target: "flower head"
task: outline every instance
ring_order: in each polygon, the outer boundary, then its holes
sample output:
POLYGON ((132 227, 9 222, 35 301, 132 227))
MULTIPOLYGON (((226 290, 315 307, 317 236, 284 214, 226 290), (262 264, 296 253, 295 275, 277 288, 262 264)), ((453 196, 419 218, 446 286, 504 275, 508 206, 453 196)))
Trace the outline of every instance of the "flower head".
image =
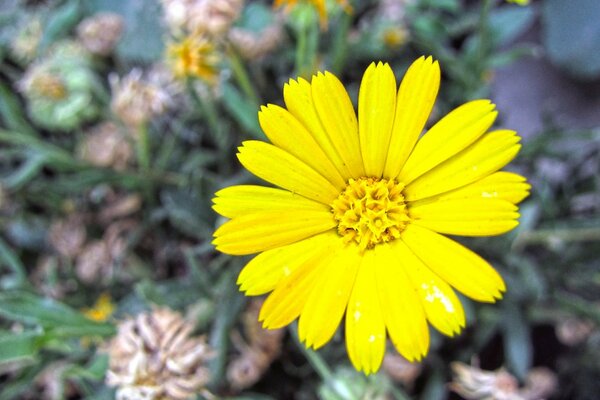
POLYGON ((528 195, 529 185, 517 174, 499 171, 518 154, 520 139, 513 130, 488 131, 498 114, 489 100, 470 101, 449 113, 419 138, 434 104, 440 81, 439 63, 423 56, 411 65, 397 91, 395 77, 389 65, 372 63, 364 74, 359 93, 357 117, 349 97, 341 82, 329 72, 319 73, 309 82, 301 78, 284 85, 285 108, 269 104, 259 112, 259 123, 272 144, 248 140, 239 148, 238 159, 251 173, 281 188, 247 185, 228 187, 216 193, 214 210, 230 220, 216 230, 214 244, 223 253, 238 255, 259 253, 241 272, 237 283, 248 296, 269 293, 259 317, 266 328, 280 328, 299 318, 299 337, 308 347, 319 348, 331 339, 344 315, 347 352, 354 366, 368 374, 377 371, 384 356, 387 332, 397 350, 408 360, 419 360, 427 353, 429 344, 428 322, 445 335, 454 336, 465 326, 465 315, 454 289, 477 301, 495 302, 506 289, 502 278, 486 261, 460 244, 442 235, 485 236, 506 233, 518 224, 517 204, 528 195))
POLYGON ((107 56, 113 51, 122 35, 124 28, 124 22, 122 17, 118 14, 107 12, 102 12, 85 19, 77 27, 77 34, 79 39, 85 48, 91 53, 103 56, 107 56))
POLYGON ((115 75, 109 76, 112 95, 111 102, 111 109, 128 127, 135 128, 145 124, 153 118, 162 114, 173 104, 173 94, 168 88, 168 82, 164 82, 159 79, 153 79, 152 73, 148 74, 144 74, 140 69, 134 68, 128 74, 121 78, 115 75))
POLYGON ((174 34, 179 34, 183 32, 203 32, 215 37, 223 36, 239 16, 244 5, 244 0, 161 0, 164 12, 164 18, 170 30, 174 34))
POLYGON ((40 126, 48 129, 65 130, 73 130, 82 124, 95 118, 99 112, 99 105, 95 95, 101 84, 98 78, 93 71, 89 55, 79 43, 68 41, 63 41, 56 44, 50 51, 49 55, 30 65, 27 69, 23 77, 18 83, 18 87, 27 99, 27 107, 29 116, 40 126))
POLYGON ((212 351, 203 337, 189 337, 194 327, 184 320, 181 315, 166 308, 161 308, 121 322, 118 327, 118 333, 109 346, 109 370, 107 374, 107 383, 112 386, 118 386, 117 399, 187 400, 203 389, 210 379, 209 371, 205 364, 212 356, 212 351))
POLYGON ((167 50, 167 54, 173 73, 176 77, 181 79, 188 78, 199 78, 207 83, 215 83, 218 75, 218 67, 219 57, 211 40, 207 37, 201 34, 192 34, 185 37, 180 41, 169 44, 167 50))

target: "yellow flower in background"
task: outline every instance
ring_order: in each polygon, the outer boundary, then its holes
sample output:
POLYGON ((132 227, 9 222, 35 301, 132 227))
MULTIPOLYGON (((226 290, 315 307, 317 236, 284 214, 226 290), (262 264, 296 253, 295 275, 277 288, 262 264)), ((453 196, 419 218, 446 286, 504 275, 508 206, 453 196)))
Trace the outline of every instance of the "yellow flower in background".
POLYGON ((517 4, 523 6, 528 5, 530 1, 528 0, 507 0, 508 2, 517 4))
POLYGON ((99 322, 103 322, 107 320, 113 313, 115 309, 115 305, 112 301, 110 294, 106 293, 102 293, 98 298, 95 304, 91 308, 82 310, 83 315, 92 320, 99 322))
MULTIPOLYGON (((300 0, 311 4, 315 7, 319 15, 320 20, 322 28, 327 26, 328 18, 326 6, 326 0, 300 0)), ((274 7, 278 8, 284 5, 288 8, 295 6, 298 2, 298 0, 274 0, 274 7)), ((350 12, 352 9, 346 0, 336 0, 339 4, 343 6, 346 12, 350 12)))
POLYGON ((174 75, 178 78, 199 78, 204 81, 211 84, 215 82, 218 76, 218 64, 220 59, 216 51, 214 44, 206 36, 199 34, 192 34, 179 41, 170 43, 167 47, 167 55, 174 75))
POLYGON ((238 159, 249 172, 281 188, 247 185, 227 187, 216 194, 214 209, 229 220, 216 230, 213 244, 224 253, 235 255, 258 254, 241 272, 237 282, 246 295, 260 295, 270 292, 258 316, 265 328, 278 329, 299 318, 299 337, 307 347, 320 348, 332 338, 345 313, 346 348, 354 367, 368 374, 378 371, 386 348, 386 331, 397 350, 408 360, 420 360, 429 350, 428 322, 445 335, 454 336, 465 326, 465 314, 454 289, 475 300, 492 303, 501 298, 506 286, 498 273, 479 256, 443 234, 470 236, 499 235, 518 225, 518 203, 527 196, 530 187, 523 176, 500 170, 518 154, 520 137, 513 130, 488 131, 498 114, 489 100, 475 100, 456 108, 419 138, 433 107, 440 83, 439 62, 421 57, 410 66, 397 91, 396 79, 389 64, 371 64, 363 76, 358 99, 358 120, 350 98, 340 81, 330 72, 316 74, 311 80, 291 80, 284 87, 285 108, 272 104, 262 107, 258 119, 271 144, 259 141, 245 141, 239 149, 238 159))

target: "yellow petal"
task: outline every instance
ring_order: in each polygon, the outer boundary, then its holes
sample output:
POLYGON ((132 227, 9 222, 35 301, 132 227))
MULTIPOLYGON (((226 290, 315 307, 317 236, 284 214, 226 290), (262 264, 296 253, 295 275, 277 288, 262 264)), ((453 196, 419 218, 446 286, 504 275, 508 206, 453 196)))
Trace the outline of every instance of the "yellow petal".
POLYGON ((432 199, 441 199, 439 200, 454 199, 473 198, 480 197, 486 199, 500 199, 508 201, 514 204, 518 204, 529 195, 531 185, 526 182, 526 178, 520 175, 511 172, 499 171, 466 186, 433 197, 432 199))
POLYGON ((310 133, 340 173, 342 177, 346 180, 354 176, 353 175, 338 153, 328 134, 325 130, 316 111, 312 95, 311 83, 300 77, 298 81, 290 80, 284 87, 284 98, 286 106, 290 113, 302 123, 310 133))
POLYGON ((450 286, 430 270, 407 246, 402 240, 397 240, 396 252, 398 257, 407 265, 405 269, 412 285, 417 290, 417 294, 425 311, 428 320, 434 327, 445 335, 452 336, 460 332, 465 325, 465 315, 461 303, 450 286))
POLYGON ((414 223, 440 233, 467 236, 485 236, 503 234, 518 225, 518 220, 519 215, 517 206, 505 200, 489 198, 464 198, 462 199, 448 199, 429 202, 422 202, 418 205, 410 205, 410 215, 414 223))
POLYGON ((505 285, 499 274, 484 260, 478 255, 456 242, 428 229, 420 227, 415 224, 411 224, 401 233, 401 238, 416 255, 437 275, 463 294, 475 300, 485 302, 494 302, 502 297, 502 293, 505 289, 505 285))
POLYGON ((345 182, 341 175, 306 128, 287 110, 276 105, 271 104, 262 108, 258 115, 260 124, 264 132, 272 143, 296 157, 312 168, 330 181, 338 190, 342 190, 345 186, 345 182))
POLYGON ((413 201, 440 194, 469 184, 487 176, 503 167, 514 158, 520 149, 519 138, 514 131, 502 130, 490 132, 482 137, 469 147, 418 178, 406 186, 404 193, 406 200, 413 201))
POLYGON ((301 313, 299 321, 299 336, 301 341, 305 343, 307 347, 319 348, 329 341, 334 334, 344 314, 360 263, 360 255, 355 245, 339 246, 338 251, 327 265, 322 264, 322 271, 319 275, 301 313))
POLYGON ((438 92, 440 81, 440 71, 439 64, 430 57, 426 59, 422 56, 410 66, 402 81, 398 92, 395 118, 390 139, 390 143, 383 175, 388 179, 393 179, 397 177, 412 150, 428 119, 432 109, 438 92))
POLYGON ((253 213, 280 210, 311 210, 316 211, 329 209, 329 207, 321 203, 306 198, 286 190, 254 185, 239 185, 230 187, 220 190, 215 195, 213 209, 221 215, 228 218, 233 218, 253 213))
POLYGON ((429 343, 429 332, 424 311, 415 288, 411 283, 407 274, 407 268, 411 267, 401 256, 396 249, 402 241, 396 240, 389 243, 376 246, 374 250, 377 258, 375 265, 378 292, 383 311, 385 323, 392 342, 399 353, 410 361, 419 360, 427 354, 429 343))
POLYGON ((312 96, 317 114, 335 149, 353 177, 360 177, 365 175, 358 134, 358 125, 355 111, 347 92, 340 81, 332 73, 326 72, 313 76, 311 85, 312 89, 312 96))
POLYGON ((276 210, 272 211, 251 214, 232 219, 221 226, 215 231, 213 243, 220 252, 235 255, 243 255, 256 253, 299 241, 330 229, 336 226, 336 222, 329 211, 311 211, 295 210, 291 212, 287 210, 276 210))
POLYGON ((321 272, 322 266, 327 264, 331 254, 326 253, 326 249, 319 249, 318 253, 296 268, 292 273, 281 280, 273 292, 268 296, 263 305, 259 314, 259 321, 263 321, 263 328, 276 329, 286 326, 299 316, 314 285, 315 280, 321 272))
POLYGON ((238 158, 244 167, 257 176, 273 184, 303 196, 329 205, 339 194, 338 190, 325 178, 310 167, 289 153, 270 144, 258 141, 245 141, 239 149, 238 158))
POLYGON ((375 272, 377 261, 374 251, 365 251, 351 295, 346 313, 345 333, 346 337, 346 345, 349 357, 356 370, 363 371, 366 375, 377 372, 382 362, 385 350, 386 337, 384 317, 378 294, 377 283, 375 272))
POLYGON ((396 81, 393 71, 387 63, 383 64, 381 62, 377 64, 372 63, 365 72, 361 84, 359 94, 359 110, 358 114, 360 143, 362 155, 367 176, 376 177, 381 177, 387 155, 396 106, 396 81))
POLYGON ((242 269, 237 280, 237 284, 240 285, 240 290, 251 296, 263 294, 273 290, 282 279, 290 275, 301 265, 309 260, 324 251, 328 253, 333 251, 341 241, 338 235, 335 231, 328 231, 289 245, 278 247, 261 253, 255 257, 242 269))
POLYGON ((495 105, 488 100, 476 100, 465 104, 455 109, 433 126, 417 143, 398 177, 399 181, 408 184, 418 177, 466 148, 473 143, 490 128, 498 113, 494 111, 495 105))

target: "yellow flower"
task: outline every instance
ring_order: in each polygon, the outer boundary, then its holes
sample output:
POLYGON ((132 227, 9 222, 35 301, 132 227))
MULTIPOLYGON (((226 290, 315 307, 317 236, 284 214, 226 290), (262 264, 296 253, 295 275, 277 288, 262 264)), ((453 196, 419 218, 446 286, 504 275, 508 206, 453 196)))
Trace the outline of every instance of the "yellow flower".
MULTIPOLYGON (((326 0, 304 0, 313 5, 316 9, 319 14, 320 21, 322 27, 326 27, 328 19, 326 7, 326 0)), ((298 2, 298 0, 274 0, 274 7, 277 8, 282 6, 285 4, 287 8, 294 7, 298 2)), ((346 12, 350 12, 352 8, 351 7, 346 0, 336 0, 339 4, 343 6, 346 12)))
POLYGON ((82 310, 83 315, 92 320, 100 322, 106 321, 113 313, 115 309, 115 305, 112 301, 110 294, 106 293, 102 293, 99 297, 96 302, 91 308, 82 310))
POLYGON ((235 255, 258 254, 241 272, 237 283, 248 296, 269 293, 258 317, 266 328, 277 329, 299 318, 299 337, 306 346, 318 349, 330 340, 345 314, 346 348, 354 366, 368 374, 377 371, 385 354, 386 330, 397 350, 410 361, 422 359, 429 347, 428 322, 441 332, 452 337, 465 326, 465 314, 454 289, 475 300, 494 303, 506 289, 502 278, 485 260, 458 243, 440 234, 483 236, 503 234, 518 225, 518 203, 527 196, 530 187, 522 176, 500 170, 518 154, 520 138, 511 130, 488 131, 497 116, 494 105, 488 100, 471 101, 453 110, 419 138, 433 106, 441 80, 438 62, 421 56, 408 70, 397 92, 395 76, 388 64, 370 64, 359 87, 358 120, 349 97, 339 80, 329 72, 319 73, 309 82, 303 79, 290 80, 284 89, 285 108, 270 104, 259 112, 260 125, 272 144, 248 140, 239 148, 238 159, 253 174, 281 188, 246 185, 227 187, 216 194, 214 209, 229 220, 216 231, 214 243, 219 251, 235 255))
POLYGON ((507 0, 508 2, 517 4, 523 6, 527 5, 529 4, 529 0, 507 0))
POLYGON ((177 42, 170 43, 167 48, 167 55, 171 63, 172 70, 175 76, 179 78, 185 78, 192 77, 199 78, 208 83, 214 83, 218 75, 218 67, 219 57, 213 44, 207 37, 199 34, 192 34, 177 42))

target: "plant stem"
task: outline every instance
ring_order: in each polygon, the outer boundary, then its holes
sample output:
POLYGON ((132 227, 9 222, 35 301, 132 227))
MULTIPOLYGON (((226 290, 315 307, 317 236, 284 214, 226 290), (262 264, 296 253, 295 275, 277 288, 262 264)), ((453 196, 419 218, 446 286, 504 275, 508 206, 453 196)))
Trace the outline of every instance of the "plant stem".
POLYGON ((146 171, 150 169, 150 147, 148 133, 148 127, 146 123, 143 123, 138 126, 137 133, 136 147, 137 157, 138 163, 141 170, 146 171))
POLYGON ((228 54, 232 71, 240 87, 248 99, 253 102, 257 109, 261 102, 261 101, 255 90, 251 80, 243 63, 239 55, 232 46, 227 46, 227 54, 228 54))
POLYGON ((333 378, 333 374, 327 364, 320 355, 316 352, 312 350, 305 347, 299 340, 297 329, 298 331, 297 323, 290 325, 289 329, 297 344, 300 349, 316 372, 317 372, 323 381, 331 381, 333 378))

